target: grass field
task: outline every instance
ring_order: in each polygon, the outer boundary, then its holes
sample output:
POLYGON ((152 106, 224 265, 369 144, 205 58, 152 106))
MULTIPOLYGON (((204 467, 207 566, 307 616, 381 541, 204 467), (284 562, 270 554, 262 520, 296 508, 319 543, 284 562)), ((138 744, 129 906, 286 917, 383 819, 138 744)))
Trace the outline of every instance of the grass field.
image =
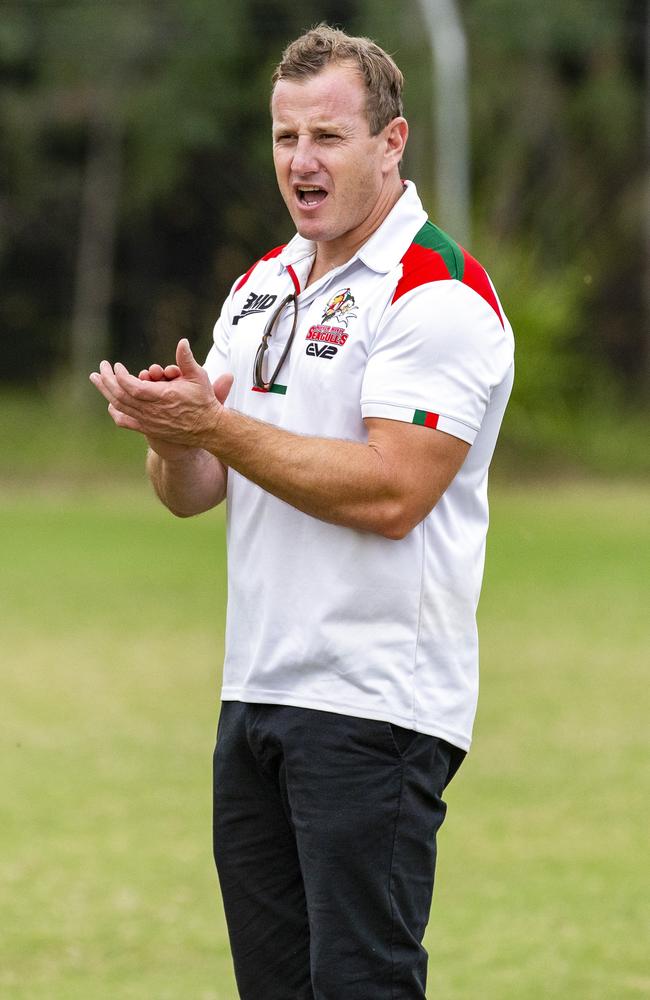
MULTIPOLYGON (((143 485, 103 490, 50 487, 6 490, 0 502, 3 542, 0 603, 2 619, 0 882, 0 996, 5 1000, 130 1000, 236 1000, 236 993, 211 857, 210 834, 210 760, 216 721, 225 596, 223 525, 221 513, 179 523, 157 506, 143 485)), ((473 752, 448 793, 449 815, 441 836, 437 888, 426 943, 431 955, 428 996, 437 1000, 620 1000, 649 997, 647 844, 648 822, 647 688, 650 527, 647 492, 639 486, 564 484, 493 491, 493 522, 481 614, 482 694, 473 752)))

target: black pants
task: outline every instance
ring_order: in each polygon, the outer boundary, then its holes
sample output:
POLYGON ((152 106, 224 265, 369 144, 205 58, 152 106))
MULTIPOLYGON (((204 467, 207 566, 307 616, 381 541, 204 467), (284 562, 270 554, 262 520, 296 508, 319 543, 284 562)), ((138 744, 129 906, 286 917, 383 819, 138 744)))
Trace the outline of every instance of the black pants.
POLYGON ((443 740, 384 723, 302 708, 224 702, 222 707, 214 763, 214 848, 240 996, 249 1000, 424 1000, 427 956, 421 942, 429 916, 436 858, 436 835, 447 809, 440 795, 464 758, 464 753, 443 740))

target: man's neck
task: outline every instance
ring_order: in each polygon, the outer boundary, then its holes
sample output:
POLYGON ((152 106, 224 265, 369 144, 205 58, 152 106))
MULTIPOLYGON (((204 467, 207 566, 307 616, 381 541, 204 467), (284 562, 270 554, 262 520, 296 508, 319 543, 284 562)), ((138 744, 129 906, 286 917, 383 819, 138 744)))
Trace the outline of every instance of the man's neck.
POLYGON ((405 189, 400 178, 399 185, 394 187, 385 202, 377 204, 377 210, 371 214, 363 225, 335 240, 316 243, 316 254, 305 287, 314 283, 330 271, 348 262, 370 238, 383 222, 398 201, 405 189))

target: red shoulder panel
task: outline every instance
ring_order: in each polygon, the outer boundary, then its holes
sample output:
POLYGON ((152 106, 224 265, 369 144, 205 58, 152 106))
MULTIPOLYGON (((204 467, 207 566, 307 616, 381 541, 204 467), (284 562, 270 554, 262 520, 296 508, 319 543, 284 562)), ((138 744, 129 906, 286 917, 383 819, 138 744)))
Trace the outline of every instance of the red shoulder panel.
POLYGON ((258 263, 277 257, 282 251, 287 244, 283 244, 273 249, 266 254, 252 265, 246 273, 242 277, 234 289, 235 292, 240 290, 248 280, 258 263))
POLYGON ((403 273, 396 287, 392 301, 394 303, 407 292, 423 284, 439 280, 448 280, 450 276, 448 269, 441 255, 437 251, 412 243, 402 259, 403 273))
POLYGON ((468 253, 465 249, 461 247, 464 259, 464 269, 462 282, 475 291, 491 306, 497 315, 503 328, 504 326, 504 321, 495 295, 486 272, 480 263, 468 253))

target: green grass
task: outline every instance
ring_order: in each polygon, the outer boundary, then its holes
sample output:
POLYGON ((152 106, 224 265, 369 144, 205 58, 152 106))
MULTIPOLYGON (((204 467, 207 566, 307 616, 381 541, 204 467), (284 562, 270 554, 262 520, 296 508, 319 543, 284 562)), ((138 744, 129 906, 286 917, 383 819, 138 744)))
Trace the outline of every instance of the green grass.
MULTIPOLYGON (((222 513, 178 522, 157 506, 145 485, 104 489, 58 484, 6 490, 0 504, 4 538, 0 602, 3 620, 2 643, 0 873, 0 996, 9 1000, 129 1000, 236 1000, 228 944, 210 857, 210 759, 216 721, 225 596, 222 513)), ((650 996, 650 974, 646 963, 648 784, 646 735, 650 525, 642 486, 567 485, 496 489, 481 617, 482 689, 474 750, 448 793, 449 815, 441 835, 437 888, 426 943, 431 956, 428 996, 449 1000, 624 1000, 650 996)))
POLYGON ((449 796, 453 806, 443 838, 442 864, 428 941, 444 955, 439 995, 446 998, 579 998, 585 1000, 650 996, 650 970, 647 964, 648 890, 647 863, 648 799, 647 686, 650 529, 647 492, 640 488, 596 486, 592 484, 498 492, 493 503, 493 521, 480 617, 482 641, 482 694, 473 752, 449 796))
POLYGON ((0 940, 0 996, 17 998, 200 997, 228 1000, 234 996, 226 938, 210 856, 210 756, 218 704, 217 679, 225 600, 221 517, 180 523, 138 495, 116 499, 18 498, 4 504, 3 642, 2 781, 4 805, 0 827, 3 930, 0 940))
POLYGON ((83 490, 89 485, 105 484, 107 480, 134 481, 141 476, 143 445, 140 436, 127 432, 118 432, 107 414, 105 401, 89 383, 77 389, 77 400, 67 400, 52 394, 3 390, 0 394, 0 480, 7 488, 32 483, 39 489, 44 480, 68 490, 72 487, 83 490))

